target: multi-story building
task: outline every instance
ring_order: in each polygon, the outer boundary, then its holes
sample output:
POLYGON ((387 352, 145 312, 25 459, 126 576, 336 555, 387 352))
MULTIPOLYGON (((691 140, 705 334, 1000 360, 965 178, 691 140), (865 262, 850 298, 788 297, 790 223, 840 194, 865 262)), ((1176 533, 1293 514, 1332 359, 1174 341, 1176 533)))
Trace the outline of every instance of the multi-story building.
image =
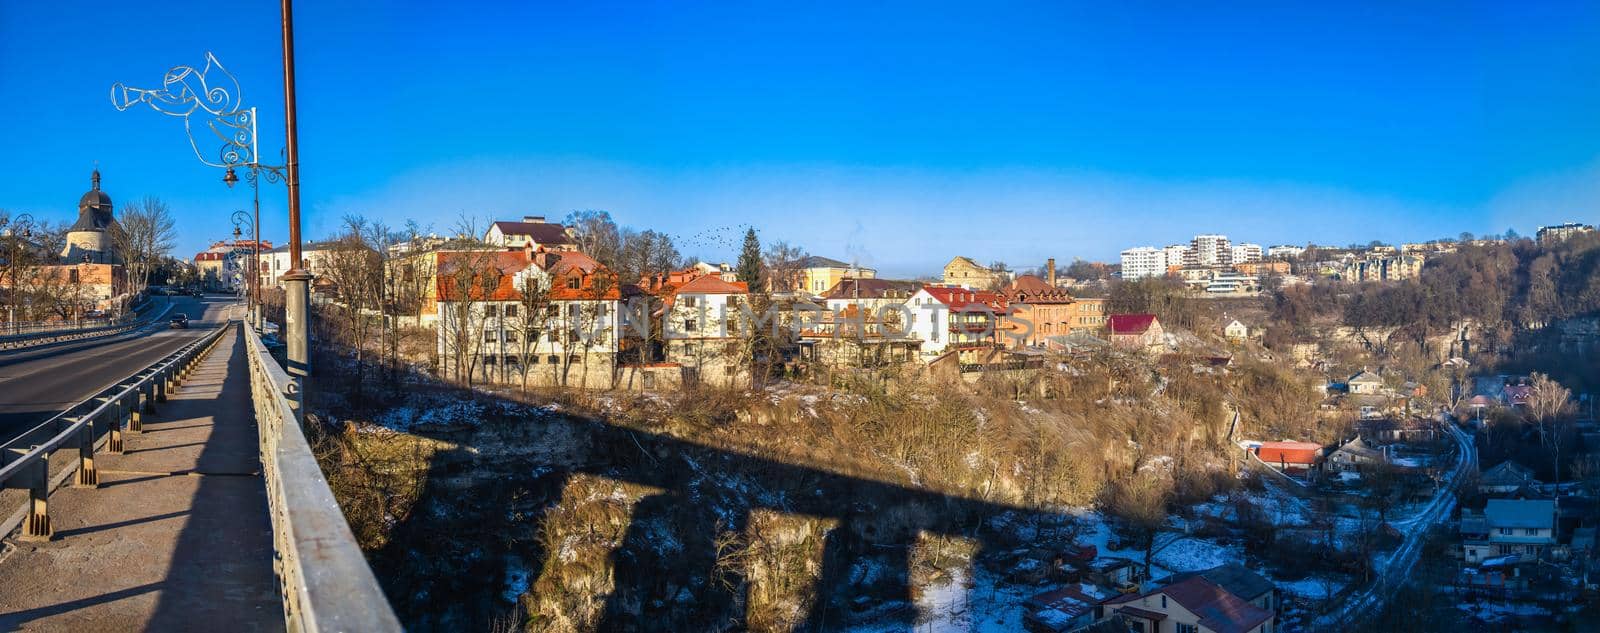
POLYGON ((524 249, 504 251, 466 251, 437 253, 436 281, 438 309, 437 338, 441 374, 450 378, 511 382, 527 374, 533 384, 554 384, 608 387, 619 349, 631 323, 621 303, 626 287, 616 281, 615 275, 594 260, 576 251, 534 252, 524 249))
POLYGON ((1005 291, 1005 296, 1011 307, 1011 312, 1008 316, 1017 326, 1007 338, 1006 343, 1013 348, 1031 347, 1042 348, 1052 347, 1053 338, 1071 334, 1073 296, 1065 290, 1055 287, 1050 280, 1031 275, 1018 276, 1005 291))
POLYGON ((1185 265, 1209 267, 1230 265, 1232 261, 1231 243, 1226 235, 1214 234, 1195 235, 1191 241, 1191 248, 1194 258, 1192 264, 1185 261, 1185 265))
MULTIPOLYGON (((280 278, 292 268, 288 244, 260 251, 257 270, 263 288, 281 284, 280 278)), ((334 250, 334 243, 325 241, 309 241, 302 244, 302 263, 305 270, 314 274, 326 265, 328 258, 334 250)), ((248 256, 248 251, 241 250, 248 256)), ((270 247, 270 243, 263 246, 270 247)))
POLYGON ((799 261, 796 267, 798 271, 797 290, 808 296, 821 296, 845 278, 868 279, 877 277, 875 269, 820 256, 808 256, 799 261))
POLYGON ((955 286, 972 289, 994 290, 1007 281, 1007 275, 1002 272, 993 270, 978 263, 969 257, 956 256, 944 267, 942 280, 944 285, 955 286))
POLYGON ((1425 263, 1425 256, 1419 253, 1395 254, 1349 256, 1343 263, 1339 278, 1351 282, 1395 281, 1415 278, 1419 275, 1425 263))
POLYGON ((1267 248, 1265 255, 1269 258, 1280 259, 1290 259, 1298 257, 1306 251, 1305 247, 1293 245, 1275 245, 1267 248))
POLYGON ((1123 280, 1134 280, 1155 277, 1160 277, 1166 275, 1168 264, 1164 251, 1151 247, 1133 247, 1120 253, 1121 267, 1121 272, 1123 280))
POLYGON ((547 222, 543 216, 531 216, 524 216, 523 221, 497 221, 492 223, 483 237, 484 242, 491 245, 513 248, 540 248, 553 251, 577 249, 576 244, 566 227, 558 223, 547 222))
POLYGON ((1231 263, 1236 265, 1241 263, 1258 262, 1263 259, 1263 248, 1258 244, 1243 243, 1231 246, 1231 263))
POLYGON ((1562 241, 1574 236, 1595 231, 1595 226, 1578 223, 1565 223, 1563 224, 1539 227, 1536 234, 1538 242, 1542 244, 1547 244, 1562 241))
POLYGON ((1069 307, 1069 334, 1081 333, 1090 334, 1098 334, 1105 330, 1108 319, 1104 298, 1094 298, 1076 297, 1069 307))
POLYGON ((748 305, 748 288, 745 283, 724 281, 719 275, 707 274, 668 290, 663 296, 665 309, 662 337, 668 359, 694 372, 693 379, 720 383, 738 379, 741 375, 743 342, 750 329, 743 317, 748 305))
POLYGON ((1190 262, 1195 258, 1191 247, 1187 245, 1179 244, 1165 246, 1162 250, 1164 255, 1167 268, 1185 266, 1186 262, 1190 262))
POLYGON ((951 285, 924 285, 906 303, 911 315, 911 322, 906 329, 910 336, 921 341, 920 350, 924 358, 938 356, 952 349, 965 350, 993 349, 999 346, 1003 323, 1008 307, 1004 297, 995 291, 975 290, 951 285))

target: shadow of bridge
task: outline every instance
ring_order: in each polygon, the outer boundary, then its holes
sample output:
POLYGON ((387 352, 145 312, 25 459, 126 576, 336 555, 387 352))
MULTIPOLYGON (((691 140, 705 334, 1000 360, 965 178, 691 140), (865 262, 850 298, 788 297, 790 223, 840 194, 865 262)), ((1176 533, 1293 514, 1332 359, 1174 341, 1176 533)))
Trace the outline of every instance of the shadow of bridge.
POLYGON ((1015 548, 1015 535, 988 527, 991 520, 1007 514, 1006 521, 1061 522, 1058 515, 763 458, 585 418, 563 415, 540 415, 519 425, 512 440, 527 447, 548 447, 516 457, 466 438, 456 448, 432 454, 428 479, 416 509, 392 531, 389 545, 373 557, 374 565, 400 615, 413 630, 441 630, 466 624, 434 620, 445 597, 466 597, 469 628, 487 627, 481 614, 492 611, 500 595, 484 586, 505 576, 505 568, 495 562, 505 555, 526 562, 530 580, 544 575, 549 543, 538 535, 522 538, 559 505, 572 478, 587 475, 645 486, 652 490, 636 502, 620 545, 609 556, 615 587, 606 598, 597 631, 741 630, 746 627, 739 582, 720 582, 718 533, 743 533, 755 513, 764 511, 827 520, 833 527, 823 536, 820 570, 811 586, 809 605, 798 631, 837 631, 863 616, 859 599, 870 585, 873 627, 911 628, 917 617, 911 574, 913 546, 923 534, 966 538, 976 545, 975 562, 984 552, 1015 548), (456 578, 431 578, 419 586, 401 579, 423 562, 418 556, 473 558, 456 578), (505 547, 484 556, 443 546, 440 541, 476 530, 491 547, 505 547), (482 512, 426 508, 431 503, 463 503, 467 497, 482 512), (873 561, 870 582, 851 569, 864 559, 873 561))

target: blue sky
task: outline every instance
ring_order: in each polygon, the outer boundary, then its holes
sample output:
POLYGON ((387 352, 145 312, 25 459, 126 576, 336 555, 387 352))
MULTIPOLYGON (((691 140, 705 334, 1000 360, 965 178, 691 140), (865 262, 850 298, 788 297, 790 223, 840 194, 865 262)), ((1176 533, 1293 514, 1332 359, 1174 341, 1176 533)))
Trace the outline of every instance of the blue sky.
MULTIPOLYGON (((457 216, 563 215, 576 208, 608 209, 621 223, 683 235, 685 254, 732 258, 722 242, 689 236, 746 224, 824 255, 858 260, 894 275, 933 272, 955 253, 1031 267, 1047 257, 1107 259, 1126 246, 1178 242, 1197 232, 1220 232, 1259 243, 1401 241, 1597 218, 1600 141, 1600 4, 1516 7, 1487 3, 1231 3, 1226 9, 1150 3, 463 3, 302 2, 296 15, 304 195, 308 235, 327 235, 346 212, 448 228, 457 216)), ((165 68, 214 52, 245 84, 245 99, 261 108, 264 156, 282 147, 281 75, 275 3, 145 3, 64 1, 0 5, 0 206, 67 220, 96 160, 118 202, 159 195, 179 214, 183 253, 229 234, 228 213, 249 204, 247 187, 230 191, 190 153, 179 122, 148 111, 116 112, 108 102, 111 83, 156 84, 165 68)), ((282 239, 283 189, 264 190, 268 237, 282 239)))

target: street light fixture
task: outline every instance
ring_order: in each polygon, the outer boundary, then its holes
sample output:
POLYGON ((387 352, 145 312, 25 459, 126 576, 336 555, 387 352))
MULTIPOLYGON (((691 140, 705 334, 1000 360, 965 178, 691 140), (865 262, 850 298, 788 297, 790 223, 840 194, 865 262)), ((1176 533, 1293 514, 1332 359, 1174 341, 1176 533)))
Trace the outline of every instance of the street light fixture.
POLYGON ((26 241, 31 239, 31 229, 34 217, 27 213, 23 213, 11 218, 8 225, 7 232, 9 238, 10 256, 7 265, 11 273, 11 284, 10 289, 11 303, 8 307, 8 316, 12 324, 13 334, 20 334, 20 323, 16 318, 17 300, 20 296, 19 274, 20 270, 21 252, 26 241))
MULTIPOLYGON (((112 85, 111 101, 121 111, 142 103, 161 113, 181 119, 197 159, 206 165, 226 169, 223 180, 230 187, 240 179, 234 168, 248 168, 247 177, 254 187, 263 171, 286 182, 288 193, 288 222, 290 270, 282 276, 286 292, 284 323, 288 374, 302 380, 309 375, 309 297, 312 275, 304 269, 301 247, 298 150, 293 33, 292 0, 281 0, 281 28, 283 55, 286 149, 285 164, 281 167, 262 165, 259 160, 256 109, 243 107, 238 82, 209 51, 203 69, 177 65, 164 75, 161 87, 150 89, 130 88, 120 83, 112 85), (209 159, 196 140, 193 125, 198 121, 223 142, 216 159, 209 159)), ((256 238, 259 243, 259 207, 256 216, 256 238)), ((303 416, 303 407, 296 410, 303 416)))

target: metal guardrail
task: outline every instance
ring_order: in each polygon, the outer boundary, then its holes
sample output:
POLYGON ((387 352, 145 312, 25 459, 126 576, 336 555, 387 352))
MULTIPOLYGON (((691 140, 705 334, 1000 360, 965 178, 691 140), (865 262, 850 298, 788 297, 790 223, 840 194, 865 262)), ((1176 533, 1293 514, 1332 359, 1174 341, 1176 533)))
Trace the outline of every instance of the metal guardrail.
POLYGON ((7 350, 51 343, 99 337, 127 332, 153 323, 170 312, 171 304, 166 309, 148 317, 132 319, 126 322, 86 328, 61 329, 28 334, 0 335, 0 350, 7 350))
POLYGON ((260 440, 260 451, 274 536, 275 565, 289 631, 314 632, 331 631, 396 632, 403 630, 357 543, 302 430, 298 384, 287 375, 252 329, 241 326, 248 350, 252 394, 260 440))
MULTIPOLYGON (((12 518, 24 523, 21 539, 38 541, 49 540, 53 534, 48 508, 48 497, 71 473, 76 472, 76 487, 98 488, 99 481, 94 459, 100 436, 106 434, 105 447, 110 454, 123 453, 124 433, 141 433, 143 415, 173 392, 221 338, 225 325, 120 382, 76 404, 0 446, 0 489, 27 489, 29 497, 24 514, 12 518), (50 456, 62 448, 77 448, 77 463, 52 477, 49 466, 50 456)), ((15 527, 9 520, 3 527, 6 534, 15 527)))

